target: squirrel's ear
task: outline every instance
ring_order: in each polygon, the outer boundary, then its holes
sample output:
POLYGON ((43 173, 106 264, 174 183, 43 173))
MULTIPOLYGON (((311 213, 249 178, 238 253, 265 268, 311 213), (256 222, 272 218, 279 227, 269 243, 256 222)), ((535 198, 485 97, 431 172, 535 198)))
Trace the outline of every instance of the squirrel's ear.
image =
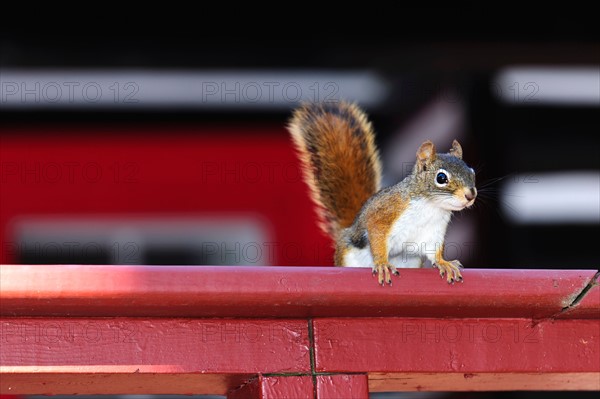
POLYGON ((462 159, 463 153, 462 148, 460 144, 457 140, 454 140, 452 144, 452 147, 449 152, 450 152, 450 154, 460 159, 462 159))
POLYGON ((420 146, 417 152, 417 163, 420 170, 424 169, 426 165, 435 160, 436 154, 435 146, 431 141, 427 140, 420 146))

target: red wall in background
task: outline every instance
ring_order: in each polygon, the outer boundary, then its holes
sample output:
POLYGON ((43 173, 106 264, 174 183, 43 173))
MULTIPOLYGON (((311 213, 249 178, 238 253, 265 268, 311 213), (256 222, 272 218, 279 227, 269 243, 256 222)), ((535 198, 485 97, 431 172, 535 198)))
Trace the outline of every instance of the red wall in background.
POLYGON ((234 213, 256 213, 270 225, 270 237, 275 243, 270 246, 273 258, 270 263, 276 265, 332 265, 332 250, 328 239, 318 230, 315 214, 299 172, 297 160, 287 133, 282 127, 266 128, 196 126, 169 128, 161 126, 113 127, 81 128, 64 128, 4 130, 0 136, 1 181, 0 225, 2 236, 2 263, 15 262, 13 221, 22 216, 30 218, 62 215, 102 217, 106 215, 128 218, 161 215, 183 216, 208 214, 217 217, 234 213))

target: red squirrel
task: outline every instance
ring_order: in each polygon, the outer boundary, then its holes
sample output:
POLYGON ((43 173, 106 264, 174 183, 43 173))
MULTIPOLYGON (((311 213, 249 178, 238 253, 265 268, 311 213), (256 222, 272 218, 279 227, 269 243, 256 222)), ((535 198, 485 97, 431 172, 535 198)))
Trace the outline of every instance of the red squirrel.
POLYGON ((391 275, 399 275, 398 268, 422 267, 425 259, 429 260, 449 282, 462 281, 461 264, 458 260, 444 260, 444 238, 452 212, 472 206, 476 199, 475 172, 462 159, 463 152, 460 144, 455 139, 448 153, 437 153, 433 142, 425 141, 416 152, 416 163, 410 175, 393 186, 381 188, 382 168, 373 128, 366 115, 357 105, 344 102, 305 105, 296 109, 288 127, 302 164, 304 179, 309 186, 312 198, 318 209, 321 228, 335 240, 335 266, 371 267, 373 274, 377 274, 379 284, 392 283, 391 275))

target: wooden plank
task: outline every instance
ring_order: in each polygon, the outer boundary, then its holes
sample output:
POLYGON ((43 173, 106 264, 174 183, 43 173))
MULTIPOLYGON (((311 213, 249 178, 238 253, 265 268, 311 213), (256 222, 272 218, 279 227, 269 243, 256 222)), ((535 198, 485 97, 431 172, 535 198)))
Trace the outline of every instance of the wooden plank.
MULTIPOLYGON (((171 383, 181 377, 183 387, 195 373, 203 376, 198 379, 214 382, 220 390, 231 377, 261 373, 297 373, 310 371, 310 361, 307 322, 299 320, 148 319, 82 318, 9 318, 0 319, 2 350, 0 354, 0 393, 49 393, 72 393, 73 384, 55 383, 43 386, 45 374, 62 374, 82 383, 93 374, 119 375, 117 387, 127 394, 128 389, 139 393, 140 375, 169 375, 173 378, 158 379, 153 389, 169 393, 169 389, 182 390, 168 385, 160 386, 160 381, 171 383), (44 391, 22 391, 35 387, 42 387, 44 391)), ((89 390, 102 389, 91 380, 89 390)), ((199 382, 190 387, 205 386, 199 382)), ((92 379, 98 382, 99 377, 94 375, 92 379)))
POLYGON ((286 399, 313 398, 314 394, 313 381, 312 376, 263 376, 261 375, 238 388, 228 393, 227 398, 230 399, 286 399))
POLYGON ((373 392, 396 391, 514 391, 518 390, 525 391, 565 391, 600 390, 600 373, 593 372, 589 373, 388 373, 384 374, 374 373, 369 373, 369 390, 373 392))
MULTIPOLYGON (((223 317, 345 317, 394 316, 411 317, 510 317, 544 318, 557 316, 569 305, 592 279, 596 270, 484 270, 468 269, 463 272, 464 284, 446 285, 434 269, 403 270, 391 287, 379 287, 368 270, 351 268, 277 267, 77 266, 48 266, 2 265, 0 271, 2 308, 0 314, 6 316, 102 316, 223 317)), ((569 318, 578 313, 566 312, 563 317, 569 318)), ((595 302, 588 314, 600 306, 595 302)))
POLYGON ((262 386, 261 382, 259 380, 260 376, 250 379, 243 384, 239 386, 234 387, 227 392, 227 399, 263 399, 262 386))
POLYGON ((155 394, 179 394, 183 395, 202 394, 217 394, 224 395, 233 388, 239 386, 252 377, 251 375, 242 375, 187 373, 170 374, 152 373, 122 373, 72 372, 49 373, 37 371, 9 373, 2 373, 0 380, 0 393, 13 393, 21 395, 87 395, 110 394, 118 395, 129 394, 138 394, 142 395, 155 394))
POLYGON ((317 399, 337 399, 342 398, 365 399, 369 399, 369 392, 368 379, 366 375, 320 375, 316 377, 316 384, 317 399))
POLYGON ((0 394, 45 394, 206 393, 235 395, 235 388, 251 389, 253 380, 263 398, 296 394, 310 387, 310 397, 354 396, 361 397, 367 388, 374 391, 415 390, 598 389, 600 378, 600 294, 596 271, 466 270, 466 283, 450 286, 441 282, 435 270, 405 270, 392 287, 378 287, 368 270, 335 268, 91 266, 0 266, 1 289, 0 350, 0 394), (313 347, 315 369, 311 368, 310 347, 313 347))
MULTIPOLYGON (((597 273, 594 279, 580 293, 574 300, 575 303, 564 310, 555 317, 560 318, 579 318, 600 319, 600 273, 597 273)), ((598 325, 600 332, 600 322, 598 325)))
POLYGON ((341 319, 317 319, 313 320, 315 347, 316 372, 451 373, 600 373, 600 339, 597 320, 549 320, 532 324, 532 320, 518 319, 424 319, 379 318, 341 319))

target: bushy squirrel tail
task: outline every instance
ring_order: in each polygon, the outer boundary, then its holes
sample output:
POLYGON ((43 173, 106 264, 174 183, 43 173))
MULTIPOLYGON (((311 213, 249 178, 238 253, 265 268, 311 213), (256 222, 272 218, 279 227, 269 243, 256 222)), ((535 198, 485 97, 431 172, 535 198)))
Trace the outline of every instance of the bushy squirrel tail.
POLYGON ((312 199, 317 205, 321 228, 336 240, 342 229, 351 226, 364 203, 380 189, 382 168, 375 142, 374 131, 364 112, 354 104, 343 102, 336 103, 304 104, 295 111, 288 127, 301 159, 304 175, 304 179, 310 188, 312 199))

